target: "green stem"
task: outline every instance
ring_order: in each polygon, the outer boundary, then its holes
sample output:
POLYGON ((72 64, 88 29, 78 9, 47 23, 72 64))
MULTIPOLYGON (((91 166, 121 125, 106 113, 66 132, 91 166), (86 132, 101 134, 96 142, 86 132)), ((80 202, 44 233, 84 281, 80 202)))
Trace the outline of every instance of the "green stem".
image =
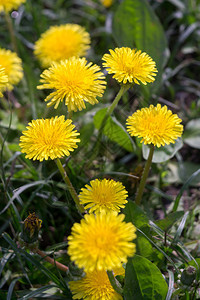
POLYGON ((107 271, 107 274, 110 282, 114 290, 121 295, 122 295, 123 291, 123 290, 120 284, 114 276, 113 272, 111 271, 107 271))
POLYGON ((138 205, 140 205, 141 201, 145 186, 146 181, 148 176, 152 161, 154 150, 154 145, 152 144, 150 144, 150 150, 148 158, 146 162, 144 170, 142 176, 137 192, 135 202, 138 205))
POLYGON ((98 154, 100 150, 102 136, 104 127, 106 123, 106 122, 112 113, 114 109, 117 105, 119 101, 125 92, 129 89, 131 85, 129 84, 123 84, 120 89, 114 100, 110 106, 109 107, 103 119, 98 133, 97 140, 97 141, 93 150, 93 154, 92 154, 89 162, 88 163, 89 166, 96 157, 98 154))
POLYGON ((18 50, 17 43, 13 27, 12 21, 8 13, 5 13, 5 17, 9 33, 10 33, 11 43, 13 49, 17 54, 18 52, 18 50))
POLYGON ((75 202, 78 209, 81 213, 84 212, 85 209, 84 208, 80 203, 79 197, 78 196, 68 176, 59 158, 57 158, 56 161, 55 161, 60 172, 64 181, 65 182, 72 197, 74 201, 75 202))

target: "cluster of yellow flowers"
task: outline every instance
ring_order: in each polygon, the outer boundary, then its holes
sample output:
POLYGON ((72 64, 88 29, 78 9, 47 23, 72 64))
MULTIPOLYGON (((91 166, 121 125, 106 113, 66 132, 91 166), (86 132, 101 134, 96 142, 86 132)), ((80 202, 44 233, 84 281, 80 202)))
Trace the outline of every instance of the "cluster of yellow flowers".
MULTIPOLYGON (((73 225, 71 234, 68 238, 69 243, 68 252, 72 260, 80 268, 84 269, 85 275, 82 279, 69 282, 69 286, 73 294, 73 299, 122 299, 121 295, 114 290, 108 278, 107 271, 113 271, 115 276, 119 274, 125 274, 122 264, 127 262, 128 257, 134 256, 135 250, 135 245, 133 241, 136 237, 136 229, 133 224, 124 222, 125 216, 119 212, 127 202, 128 193, 122 183, 109 179, 94 179, 82 189, 79 195, 80 204, 88 211, 80 222, 73 225)), ((92 104, 98 103, 97 97, 102 97, 106 87, 105 75, 97 65, 87 61, 85 56, 90 46, 90 35, 84 28, 76 24, 66 24, 49 28, 35 44, 34 54, 45 69, 41 75, 41 84, 37 89, 49 89, 53 90, 45 99, 47 106, 54 105, 55 110, 63 101, 67 107, 69 112, 85 109, 85 102, 92 104)), ((21 152, 26 154, 26 158, 41 161, 49 159, 53 160, 70 155, 80 141, 79 134, 72 123, 72 119, 65 119, 64 115, 45 119, 37 119, 30 122, 20 138, 21 152)), ((127 130, 133 136, 138 136, 144 144, 152 144, 158 147, 174 142, 182 134, 183 128, 180 119, 164 106, 158 104, 137 111, 127 119, 127 130)), ((113 49, 102 57, 104 68, 122 85, 146 84, 154 82, 157 71, 155 63, 147 53, 124 47, 113 49)), ((0 49, 0 96, 3 96, 2 92, 11 90, 23 77, 22 61, 15 53, 5 49, 0 49)), ((12 9, 18 8, 26 0, 0 0, 0 11, 7 13, 12 9)), ((107 8, 113 1, 101 1, 107 8)))

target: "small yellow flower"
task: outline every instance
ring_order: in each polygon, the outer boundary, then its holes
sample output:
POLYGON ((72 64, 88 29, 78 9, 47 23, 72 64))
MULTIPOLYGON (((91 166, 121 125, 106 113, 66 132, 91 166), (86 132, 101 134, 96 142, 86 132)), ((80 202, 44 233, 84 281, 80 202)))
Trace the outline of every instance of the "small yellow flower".
POLYGON ((90 37, 88 32, 86 32, 84 28, 76 24, 65 24, 63 25, 50 27, 47 31, 42 34, 40 38, 35 44, 35 48, 34 53, 40 61, 43 67, 48 67, 54 62, 58 62, 69 58, 73 56, 79 57, 81 56, 85 56, 87 51, 90 46, 90 37))
POLYGON ((118 211, 119 213, 120 208, 124 208, 125 204, 127 202, 126 198, 127 200, 128 193, 125 188, 122 184, 121 182, 117 182, 111 179, 111 180, 104 179, 102 180, 97 179, 92 181, 91 180, 90 185, 86 185, 84 189, 83 187, 79 195, 80 203, 84 205, 85 205, 85 209, 90 209, 90 213, 94 211, 96 212, 100 212, 103 210, 105 210, 109 212, 111 210, 118 211))
POLYGON ((3 97, 3 95, 1 91, 4 91, 6 88, 8 81, 8 77, 5 73, 5 69, 0 67, 0 97, 3 97))
POLYGON ((103 5, 107 8, 111 6, 113 4, 113 0, 100 0, 103 5))
POLYGON ((4 11, 5 12, 7 13, 11 11, 11 10, 18 9, 18 8, 21 4, 26 2, 26 0, 0 0, 0 12, 4 11))
POLYGON ((15 52, 11 52, 10 50, 2 49, 0 49, 0 64, 1 68, 4 68, 5 74, 8 78, 8 82, 4 90, 7 88, 8 90, 12 90, 14 88, 13 84, 14 85, 18 84, 21 79, 22 79, 23 75, 22 62, 15 52))
POLYGON ((63 156, 69 156, 71 151, 78 147, 76 143, 81 141, 76 137, 80 134, 75 130, 73 130, 76 126, 71 124, 73 120, 67 119, 66 121, 64 116, 57 117, 49 119, 42 119, 32 120, 28 125, 27 130, 22 132, 23 135, 20 138, 20 142, 21 152, 26 154, 26 158, 43 161, 44 160, 59 158, 63 156))
POLYGON ((79 268, 84 268, 86 273, 96 270, 100 271, 103 270, 112 270, 116 267, 120 267, 122 263, 127 263, 127 257, 132 256, 135 252, 135 244, 131 241, 136 238, 135 227, 132 223, 127 223, 123 222, 125 217, 123 214, 117 215, 117 212, 112 211, 108 213, 104 212, 96 214, 97 215, 91 214, 85 215, 84 219, 82 219, 80 224, 75 223, 72 228, 72 234, 68 237, 69 245, 68 252, 71 257, 71 260, 77 264, 79 268))
POLYGON ((99 101, 95 97, 102 97, 105 87, 106 82, 102 80, 105 78, 105 77, 98 66, 91 63, 87 63, 86 58, 77 58, 73 57, 59 63, 53 63, 51 67, 43 72, 41 75, 41 81, 44 85, 38 86, 38 89, 53 89, 55 90, 46 97, 45 101, 50 101, 46 106, 50 106, 54 105, 54 109, 58 107, 59 103, 65 100, 65 103, 68 107, 68 111, 74 111, 81 110, 86 107, 84 101, 89 103, 93 105, 99 101))
POLYGON ((113 77, 119 82, 126 84, 127 82, 132 83, 140 84, 140 82, 145 85, 155 80, 154 76, 156 76, 157 69, 155 63, 149 55, 144 52, 139 51, 126 47, 120 48, 115 48, 115 50, 109 50, 111 54, 105 54, 102 59, 104 61, 103 66, 106 67, 109 74, 114 74, 113 77))
POLYGON ((73 295, 73 299, 97 300, 103 299, 106 300, 123 300, 122 296, 115 291, 109 281, 106 271, 96 271, 95 269, 95 271, 87 273, 81 280, 74 281, 70 281, 69 283, 70 291, 71 289, 73 295))
POLYGON ((171 110, 167 110, 167 106, 160 107, 162 106, 158 103, 155 107, 151 104, 149 108, 142 108, 141 110, 137 110, 133 115, 128 117, 127 122, 127 130, 131 136, 136 136, 142 138, 141 143, 144 142, 144 144, 152 144, 158 147, 163 146, 166 144, 175 143, 175 140, 182 135, 183 129, 183 125, 179 124, 183 121, 176 115, 178 114, 173 114, 171 110))

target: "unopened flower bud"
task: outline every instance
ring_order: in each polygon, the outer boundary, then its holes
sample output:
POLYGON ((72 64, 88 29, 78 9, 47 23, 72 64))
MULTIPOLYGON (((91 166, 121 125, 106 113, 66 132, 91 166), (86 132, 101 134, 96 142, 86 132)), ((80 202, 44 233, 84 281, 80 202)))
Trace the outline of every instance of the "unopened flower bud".
POLYGON ((22 233, 21 235, 21 239, 22 239, 27 243, 33 243, 38 240, 38 236, 40 228, 41 228, 42 220, 39 219, 35 214, 35 212, 31 213, 29 213, 28 217, 24 220, 23 225, 22 233))
POLYGON ((188 286, 192 284, 196 277, 196 268, 192 266, 188 266, 188 267, 184 269, 181 275, 181 283, 188 286))

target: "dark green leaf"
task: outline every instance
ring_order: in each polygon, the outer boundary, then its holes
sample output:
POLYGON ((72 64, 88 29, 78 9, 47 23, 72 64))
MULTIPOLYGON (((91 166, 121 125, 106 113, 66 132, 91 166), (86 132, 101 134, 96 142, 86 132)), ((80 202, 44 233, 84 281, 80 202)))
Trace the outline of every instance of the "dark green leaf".
POLYGON ((149 4, 147 0, 124 0, 120 5, 114 16, 113 25, 113 33, 115 38, 117 42, 120 47, 126 46, 131 48, 135 47, 140 50, 144 51, 154 59, 158 70, 158 74, 154 86, 155 90, 158 87, 161 80, 162 74, 162 69, 166 63, 168 58, 168 51, 166 38, 163 29, 159 20, 155 14, 153 10, 149 4))
POLYGON ((155 224, 159 227, 164 231, 168 231, 174 224, 174 223, 178 221, 179 217, 180 219, 184 214, 184 212, 182 211, 176 211, 178 212, 171 213, 167 215, 167 217, 161 220, 155 221, 155 224))
MULTIPOLYGON (((130 136, 122 125, 113 117, 109 116, 103 129, 103 132, 110 140, 115 142, 121 146, 128 151, 131 152, 133 151, 135 147, 133 141, 130 136)), ((97 129, 100 129, 101 125, 102 122, 106 114, 107 108, 102 108, 104 109, 101 109, 95 114, 94 119, 94 124, 97 129)))
POLYGON ((159 269, 151 262, 145 258, 137 255, 129 260, 126 266, 125 284, 124 289, 124 298, 127 300, 139 299, 142 300, 164 300, 167 294, 168 286, 159 269))
MULTIPOLYGON (((141 229, 145 234, 149 235, 150 233, 149 221, 148 218, 141 208, 134 203, 130 201, 126 204, 124 211, 125 216, 125 221, 128 222, 132 222, 136 227, 141 229)), ((137 233, 137 238, 135 241, 137 254, 139 254, 143 256, 148 258, 152 257, 153 253, 153 251, 152 244, 146 239, 144 235, 142 235, 138 230, 137 233)))

